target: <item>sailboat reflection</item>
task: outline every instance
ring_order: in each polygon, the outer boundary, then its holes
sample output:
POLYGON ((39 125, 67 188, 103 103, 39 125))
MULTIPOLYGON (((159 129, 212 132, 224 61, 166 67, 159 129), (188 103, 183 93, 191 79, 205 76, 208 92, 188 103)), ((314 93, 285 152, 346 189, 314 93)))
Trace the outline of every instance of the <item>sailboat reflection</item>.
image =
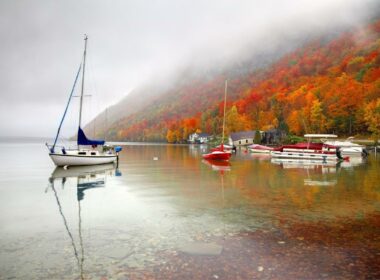
POLYGON ((53 191, 58 207, 58 209, 63 221, 65 229, 70 239, 74 254, 76 259, 80 274, 80 279, 84 280, 84 273, 83 269, 84 261, 84 250, 82 234, 81 204, 81 202, 84 198, 84 191, 101 187, 105 187, 107 176, 121 176, 120 172, 114 164, 103 164, 105 165, 83 166, 73 166, 69 168, 57 167, 54 171, 49 179, 49 186, 53 191), (63 208, 58 195, 57 191, 55 187, 56 183, 60 181, 62 189, 64 188, 66 181, 70 178, 76 179, 78 210, 78 228, 79 248, 78 248, 73 235, 63 211, 63 208))
POLYGON ((226 161, 212 160, 208 159, 203 159, 202 162, 203 163, 211 167, 213 171, 219 171, 221 179, 221 185, 222 195, 223 207, 224 205, 224 196, 225 198, 224 191, 224 175, 226 171, 231 171, 231 166, 230 162, 226 161))
POLYGON ((222 161, 206 159, 203 159, 202 162, 203 163, 209 166, 215 171, 220 171, 222 172, 227 171, 231 171, 231 166, 230 162, 226 161, 222 161))

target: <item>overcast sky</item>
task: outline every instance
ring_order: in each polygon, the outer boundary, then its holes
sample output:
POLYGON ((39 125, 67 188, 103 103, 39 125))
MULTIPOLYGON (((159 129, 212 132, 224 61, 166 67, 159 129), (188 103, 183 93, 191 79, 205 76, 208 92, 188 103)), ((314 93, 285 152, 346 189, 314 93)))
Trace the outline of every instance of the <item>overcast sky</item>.
MULTIPOLYGON (((186 64, 195 63, 200 67, 207 67, 217 62, 233 60, 243 53, 267 45, 276 40, 278 35, 325 29, 334 26, 355 26, 371 12, 376 4, 376 0, 246 0, 158 0, 90 1, 70 0, 61 1, 47 0, 30 1, 16 0, 0 0, 0 136, 34 136, 53 137, 65 107, 82 55, 84 43, 82 34, 89 34, 85 91, 92 96, 86 98, 85 123, 105 108, 121 99, 131 90, 148 81, 163 77, 186 64)), ((69 113, 68 123, 77 118, 75 104, 69 113)), ((73 132, 68 129, 68 136, 73 132)))

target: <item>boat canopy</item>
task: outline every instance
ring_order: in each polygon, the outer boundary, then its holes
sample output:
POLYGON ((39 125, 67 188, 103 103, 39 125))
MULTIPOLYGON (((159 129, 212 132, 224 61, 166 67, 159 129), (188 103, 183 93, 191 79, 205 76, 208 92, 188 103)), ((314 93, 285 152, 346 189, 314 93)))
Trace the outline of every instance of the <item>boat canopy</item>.
POLYGON ((324 148, 332 149, 336 149, 336 146, 326 144, 322 143, 296 143, 298 144, 285 145, 278 147, 277 147, 272 150, 277 151, 282 151, 285 149, 289 149, 308 150, 317 150, 321 151, 324 148))
POLYGON ((91 140, 87 138, 83 130, 82 130, 80 126, 78 129, 78 135, 77 144, 80 145, 104 145, 105 141, 103 140, 91 140))
POLYGON ((304 137, 307 138, 337 138, 337 135, 331 134, 305 134, 304 137))

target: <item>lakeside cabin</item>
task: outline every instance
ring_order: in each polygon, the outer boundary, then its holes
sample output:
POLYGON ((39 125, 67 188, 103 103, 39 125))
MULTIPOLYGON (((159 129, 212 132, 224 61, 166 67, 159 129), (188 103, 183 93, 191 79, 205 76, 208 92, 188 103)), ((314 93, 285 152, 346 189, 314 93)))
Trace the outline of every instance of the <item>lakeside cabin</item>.
MULTIPOLYGON (((237 132, 231 133, 230 137, 229 138, 229 143, 230 145, 239 146, 244 146, 254 144, 254 142, 256 131, 240 131, 242 132, 237 132)), ((272 145, 280 143, 282 138, 286 137, 285 133, 278 129, 272 129, 270 130, 264 131, 260 131, 260 139, 261 139, 260 143, 255 143, 257 144, 261 144, 272 145)))
MULTIPOLYGON (((255 135, 256 131, 240 131, 242 132, 237 132, 231 133, 229 139, 229 143, 233 145, 234 146, 241 146, 250 145, 254 143, 255 135)), ((261 131, 260 134, 262 133, 261 131)))

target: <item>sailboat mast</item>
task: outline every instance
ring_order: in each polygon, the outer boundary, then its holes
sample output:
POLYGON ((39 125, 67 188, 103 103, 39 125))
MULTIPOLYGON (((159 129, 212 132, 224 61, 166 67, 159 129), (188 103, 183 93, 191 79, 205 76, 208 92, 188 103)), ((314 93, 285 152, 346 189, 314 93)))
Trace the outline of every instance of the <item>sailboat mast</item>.
POLYGON ((85 40, 85 44, 83 57, 83 61, 82 78, 81 91, 80 100, 79 117, 79 127, 81 127, 82 112, 82 108, 84 92, 84 84, 85 70, 86 54, 87 44, 87 40, 88 38, 86 34, 84 40, 85 40))
POLYGON ((227 89, 227 80, 225 80, 225 89, 224 102, 224 106, 223 121, 223 126, 222 139, 222 143, 224 142, 224 138, 225 124, 225 119, 226 109, 226 105, 227 89))
POLYGON ((105 111, 105 121, 104 136, 105 140, 104 138, 105 142, 107 137, 108 131, 107 132, 108 127, 108 106, 105 111))

